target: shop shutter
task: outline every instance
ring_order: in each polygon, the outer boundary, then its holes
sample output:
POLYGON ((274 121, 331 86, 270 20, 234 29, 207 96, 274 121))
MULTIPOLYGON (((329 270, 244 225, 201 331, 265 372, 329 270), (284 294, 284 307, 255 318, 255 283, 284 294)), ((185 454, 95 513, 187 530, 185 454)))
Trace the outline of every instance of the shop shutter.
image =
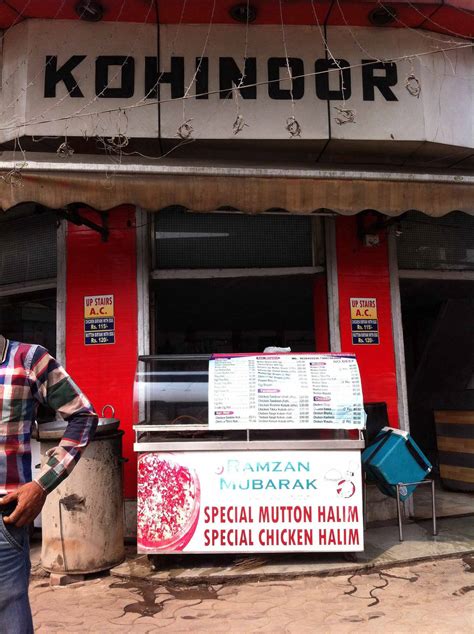
POLYGON ((474 270, 474 217, 460 212, 455 212, 438 219, 432 219, 419 212, 411 212, 405 215, 399 226, 401 233, 398 238, 397 245, 398 249, 398 263, 400 269, 474 270))
POLYGON ((37 215, 12 219, 0 223, 0 285, 29 282, 41 279, 56 278, 57 255, 56 238, 56 220, 53 214, 44 213, 37 215))
POLYGON ((307 217, 272 214, 251 216, 238 213, 191 213, 174 208, 160 211, 156 216, 155 231, 155 268, 162 269, 227 268, 260 268, 313 266, 312 236, 312 219, 307 217))

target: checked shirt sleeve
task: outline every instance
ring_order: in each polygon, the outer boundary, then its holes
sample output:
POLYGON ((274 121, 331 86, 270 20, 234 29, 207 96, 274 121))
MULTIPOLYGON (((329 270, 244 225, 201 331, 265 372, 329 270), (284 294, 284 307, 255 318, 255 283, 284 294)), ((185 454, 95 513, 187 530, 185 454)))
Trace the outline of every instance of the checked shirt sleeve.
POLYGON ((58 446, 51 449, 47 452, 48 460, 41 470, 39 476, 35 479, 42 488, 49 493, 63 480, 67 477, 78 461, 82 452, 92 438, 97 426, 98 418, 92 406, 88 400, 64 369, 44 348, 38 346, 33 356, 30 371, 33 395, 37 402, 46 405, 61 415, 67 422, 66 430, 58 446))

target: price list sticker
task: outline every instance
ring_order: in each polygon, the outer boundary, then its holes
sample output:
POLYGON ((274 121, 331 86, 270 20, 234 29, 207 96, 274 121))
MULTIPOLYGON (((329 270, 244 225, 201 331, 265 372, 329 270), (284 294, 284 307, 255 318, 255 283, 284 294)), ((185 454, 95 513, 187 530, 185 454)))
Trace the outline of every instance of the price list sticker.
POLYGON ((313 429, 317 428, 350 429, 360 429, 365 427, 365 416, 359 369, 354 355, 333 354, 271 355, 215 357, 209 364, 209 425, 211 429, 313 429))
POLYGON ((115 344, 115 338, 114 295, 100 295, 96 296, 84 296, 84 341, 85 345, 92 345, 115 344))
POLYGON ((376 345, 380 343, 379 336, 379 326, 377 310, 377 300, 374 298, 350 298, 352 341, 353 345, 376 345))

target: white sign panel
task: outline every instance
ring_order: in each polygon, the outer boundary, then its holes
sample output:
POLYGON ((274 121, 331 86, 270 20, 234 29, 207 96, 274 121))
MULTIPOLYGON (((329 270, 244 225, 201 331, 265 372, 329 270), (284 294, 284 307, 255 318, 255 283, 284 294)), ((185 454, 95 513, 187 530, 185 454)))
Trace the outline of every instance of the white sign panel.
POLYGON ((361 429, 366 425, 360 376, 356 360, 353 355, 324 354, 270 355, 219 357, 209 361, 209 429, 321 429, 325 428, 340 429, 361 429))
POLYGON ((323 37, 317 26, 285 26, 285 42, 280 25, 252 25, 248 30, 239 25, 160 25, 160 54, 156 50, 156 25, 115 22, 88 23, 83 21, 27 20, 9 29, 4 36, 0 99, 0 141, 31 135, 156 138, 160 133, 163 138, 176 139, 190 133, 192 139, 304 139, 323 142, 330 138, 357 140, 428 141, 474 147, 472 123, 473 99, 472 51, 468 48, 434 54, 437 49, 465 45, 465 40, 429 35, 405 29, 328 27, 325 35, 330 54, 326 52, 323 37))
POLYGON ((170 553, 177 552, 200 553, 347 551, 360 551, 364 549, 363 538, 362 493, 360 451, 215 452, 157 453, 140 454, 138 462, 138 551, 144 553, 170 553))

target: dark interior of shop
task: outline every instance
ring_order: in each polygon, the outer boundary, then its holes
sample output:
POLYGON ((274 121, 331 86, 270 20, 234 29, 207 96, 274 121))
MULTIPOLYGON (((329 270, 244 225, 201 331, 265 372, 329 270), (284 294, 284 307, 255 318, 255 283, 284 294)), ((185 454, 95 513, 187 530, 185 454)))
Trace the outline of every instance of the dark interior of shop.
POLYGON ((401 291, 410 422, 410 432, 436 465, 438 461, 436 428, 434 412, 441 410, 474 410, 474 282, 465 280, 403 279, 401 283, 401 291))
POLYGON ((313 293, 314 277, 310 275, 293 275, 278 277, 253 277, 221 279, 162 280, 154 284, 154 292, 156 324, 156 354, 197 354, 219 352, 240 352, 261 351, 268 346, 290 347, 295 352, 315 350, 313 306, 313 293))
POLYGON ((42 345, 54 354, 56 350, 56 290, 51 290, 32 293, 0 297, 0 332, 9 339, 42 345))

